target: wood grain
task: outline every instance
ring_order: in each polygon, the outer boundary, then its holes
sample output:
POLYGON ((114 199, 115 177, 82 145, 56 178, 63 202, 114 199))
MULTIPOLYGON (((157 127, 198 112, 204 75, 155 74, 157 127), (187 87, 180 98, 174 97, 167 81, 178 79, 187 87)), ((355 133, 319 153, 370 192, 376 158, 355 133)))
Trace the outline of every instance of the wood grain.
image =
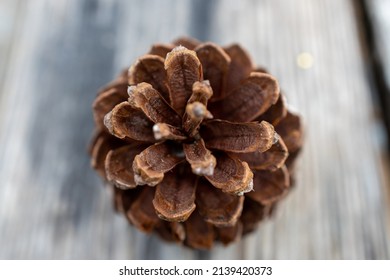
MULTIPOLYGON (((25 11, 21 5, 20 6, 19 0, 0 0, 0 19, 1 17, 0 27, 0 84, 2 84, 4 80, 7 73, 8 60, 12 55, 12 47, 13 42, 17 41, 21 31, 21 24, 25 11)), ((0 93, 0 102, 1 100, 1 91, 0 93)))
POLYGON ((162 1, 153 0, 141 1, 20 0, 26 12, 18 22, 22 31, 16 40, 10 41, 12 45, 1 87, 0 144, 0 258, 15 259, 205 259, 386 259, 390 258, 389 184, 383 159, 383 127, 374 114, 369 84, 363 61, 364 54, 359 42, 356 20, 351 1, 276 0, 162 1), (129 66, 155 42, 168 42, 182 34, 222 44, 238 42, 247 48, 256 62, 264 66, 277 77, 291 104, 301 112, 305 120, 306 144, 299 165, 298 184, 278 210, 275 218, 262 224, 256 233, 227 248, 220 246, 210 252, 193 251, 174 245, 165 244, 156 237, 144 235, 129 226, 124 218, 114 213, 109 195, 96 174, 91 170, 86 150, 93 128, 91 105, 97 90, 123 68, 129 66), (313 59, 313 66, 305 70, 297 66, 297 55, 306 51, 313 59))

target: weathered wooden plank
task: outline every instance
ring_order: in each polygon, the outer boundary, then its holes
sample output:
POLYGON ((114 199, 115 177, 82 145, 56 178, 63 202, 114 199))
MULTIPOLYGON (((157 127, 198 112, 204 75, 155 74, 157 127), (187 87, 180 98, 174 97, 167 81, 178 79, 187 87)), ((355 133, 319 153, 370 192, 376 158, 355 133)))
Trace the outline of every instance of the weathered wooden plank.
MULTIPOLYGON (((221 1, 215 16, 213 38, 222 43, 238 40, 248 47, 257 62, 263 63, 278 78, 291 104, 302 112, 306 126, 306 145, 302 156, 297 187, 282 205, 275 219, 264 224, 257 233, 244 242, 244 257, 251 258, 292 259, 298 258, 339 259, 389 258, 389 208, 387 192, 388 182, 383 180, 380 158, 384 148, 380 141, 380 121, 374 117, 369 88, 356 22, 351 1, 316 1, 300 0, 296 1, 245 1, 241 4, 233 1, 221 1), (298 55, 306 51, 312 56, 314 64, 306 70, 299 68, 296 62, 298 55), (235 22, 231 23, 231 18, 238 18, 235 22)), ((225 257, 224 250, 218 250, 211 256, 217 258, 225 257)))
POLYGON ((21 30, 20 25, 21 20, 25 12, 22 5, 21 6, 18 0, 0 0, 0 16, 1 20, 0 27, 0 82, 1 85, 5 76, 8 64, 7 62, 11 52, 12 52, 12 46, 14 41, 17 40, 21 30))
MULTIPOLYGON (((2 90, 8 96, 4 100, 4 110, 1 115, 0 179, 3 183, 0 192, 0 224, 1 248, 0 257, 5 258, 152 258, 160 256, 167 258, 173 255, 167 246, 154 246, 161 241, 132 230, 123 217, 113 213, 110 199, 99 179, 89 165, 89 158, 86 151, 93 127, 91 105, 98 88, 111 79, 119 69, 128 64, 149 47, 158 31, 157 27, 164 25, 165 18, 171 18, 173 22, 166 22, 165 36, 169 31, 172 37, 185 32, 186 26, 177 23, 186 21, 182 18, 175 18, 170 8, 173 4, 165 6, 159 1, 134 1, 128 4, 122 1, 75 1, 25 1, 27 13, 23 23, 23 32, 14 47, 18 49, 10 59, 7 78, 2 90), (145 28, 152 28, 143 17, 150 11, 155 12, 156 32, 145 32, 145 28), (133 18, 133 25, 125 28, 120 22, 127 17, 133 18), (129 37, 133 45, 125 51, 122 41, 129 37), (127 57, 116 57, 124 53, 127 57), (159 18, 158 13, 166 14, 159 18)), ((175 247, 175 255, 184 258, 193 258, 193 253, 175 247)))
POLYGON ((357 259, 390 257, 387 182, 383 174, 380 120, 373 118, 368 81, 365 71, 351 1, 270 0, 168 1, 107 1, 57 1, 24 1, 27 12, 22 25, 23 32, 7 65, 8 73, 2 88, 2 93, 7 93, 0 116, 0 241, 0 258, 130 258, 134 259, 201 258, 357 259), (209 253, 194 252, 174 245, 163 244, 157 237, 146 236, 128 226, 125 219, 113 213, 109 197, 95 173, 90 168, 86 149, 93 127, 90 105, 97 89, 149 48, 156 41, 167 42, 182 34, 195 35, 202 39, 224 44, 238 42, 247 47, 257 62, 265 66, 278 78, 291 103, 303 113, 306 125, 306 145, 300 164, 297 187, 281 206, 275 218, 263 224, 256 233, 227 248, 220 247, 209 253), (305 70, 297 66, 296 59, 301 52, 309 52, 315 63, 305 70))

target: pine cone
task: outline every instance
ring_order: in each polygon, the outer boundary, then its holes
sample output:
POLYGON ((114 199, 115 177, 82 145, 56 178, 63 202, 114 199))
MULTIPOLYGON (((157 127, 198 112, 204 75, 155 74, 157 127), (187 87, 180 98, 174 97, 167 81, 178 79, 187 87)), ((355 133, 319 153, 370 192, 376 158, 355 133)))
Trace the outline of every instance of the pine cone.
POLYGON ((91 146, 92 165, 114 191, 116 209, 124 213, 130 223, 145 232, 155 232, 167 240, 181 242, 190 247, 204 249, 212 247, 215 240, 228 244, 254 229, 260 220, 271 214, 276 204, 290 190, 295 160, 302 146, 302 131, 300 117, 287 110, 285 99, 275 78, 263 70, 254 68, 248 55, 238 44, 223 48, 211 43, 200 43, 192 39, 179 39, 171 45, 154 45, 148 54, 141 57, 129 70, 124 72, 114 81, 100 91, 93 105, 94 117, 97 130, 91 146))

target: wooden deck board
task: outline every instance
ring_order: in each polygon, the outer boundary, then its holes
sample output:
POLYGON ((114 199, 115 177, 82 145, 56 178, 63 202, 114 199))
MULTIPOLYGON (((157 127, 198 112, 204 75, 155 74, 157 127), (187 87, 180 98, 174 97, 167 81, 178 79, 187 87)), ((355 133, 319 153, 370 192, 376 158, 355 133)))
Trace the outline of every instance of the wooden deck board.
POLYGON ((195 259, 199 258, 296 259, 381 259, 390 257, 390 231, 388 191, 389 184, 383 159, 383 127, 375 116, 356 23, 351 1, 274 0, 164 1, 119 1, 37 0, 24 2, 26 13, 21 24, 21 37, 13 43, 11 55, 7 61, 7 74, 1 87, 0 144, 0 258, 23 259, 81 258, 96 259, 195 259), (98 88, 141 55, 155 42, 167 42, 181 35, 190 35, 222 44, 238 42, 247 48, 257 63, 264 66, 277 77, 290 102, 305 117, 306 145, 300 161, 297 186, 282 204, 274 219, 263 224, 256 233, 227 248, 221 246, 210 252, 199 252, 164 243, 154 236, 147 236, 128 226, 126 220, 113 212, 110 199, 94 171, 90 169, 86 150, 93 128, 91 104, 98 88), (307 70, 297 67, 297 55, 306 51, 313 57, 314 65, 307 70))
POLYGON ((21 20, 24 14, 24 10, 19 0, 0 0, 0 19, 1 17, 0 29, 0 84, 2 84, 7 72, 8 59, 12 50, 12 44, 18 40, 18 36, 20 33, 20 26, 21 20))

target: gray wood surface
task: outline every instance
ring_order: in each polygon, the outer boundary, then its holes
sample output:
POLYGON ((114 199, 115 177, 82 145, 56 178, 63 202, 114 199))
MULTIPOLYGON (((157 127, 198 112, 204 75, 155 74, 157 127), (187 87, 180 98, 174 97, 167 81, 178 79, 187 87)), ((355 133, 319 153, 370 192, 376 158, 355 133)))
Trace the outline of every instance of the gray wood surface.
MULTIPOLYGON (((383 126, 376 116, 364 63, 352 1, 342 0, 272 0, 166 1, 150 0, 136 1, 38 0, 32 1, 20 0, 13 11, 23 17, 11 17, 9 26, 2 18, 0 25, 19 30, 18 36, 0 41, 9 51, 1 54, 1 69, 5 68, 0 91, 0 258, 13 259, 196 259, 200 258, 267 259, 388 259, 390 255, 389 186, 387 159, 384 154, 383 126), (290 102, 305 117, 306 145, 300 161, 297 186, 282 204, 275 218, 262 224, 256 233, 227 248, 220 246, 210 252, 192 251, 176 245, 165 244, 156 237, 145 235, 128 226, 126 220, 113 212, 110 198, 97 175, 90 168, 86 150, 93 128, 91 104, 99 87, 149 49, 153 42, 168 42, 180 35, 188 35, 222 44, 238 42, 247 48, 257 63, 264 66, 277 77, 290 102), (297 65, 297 59, 303 51, 313 58, 313 65, 305 70, 297 65)), ((1 13, 12 0, 0 0, 1 13)))
MULTIPOLYGON (((22 20, 23 12, 19 7, 19 0, 1 0, 0 3, 0 67, 0 84, 3 84, 3 82, 7 73, 6 69, 9 64, 8 60, 10 56, 11 49, 11 45, 16 41, 20 33, 22 20)), ((1 99, 1 92, 0 97, 1 99)))

